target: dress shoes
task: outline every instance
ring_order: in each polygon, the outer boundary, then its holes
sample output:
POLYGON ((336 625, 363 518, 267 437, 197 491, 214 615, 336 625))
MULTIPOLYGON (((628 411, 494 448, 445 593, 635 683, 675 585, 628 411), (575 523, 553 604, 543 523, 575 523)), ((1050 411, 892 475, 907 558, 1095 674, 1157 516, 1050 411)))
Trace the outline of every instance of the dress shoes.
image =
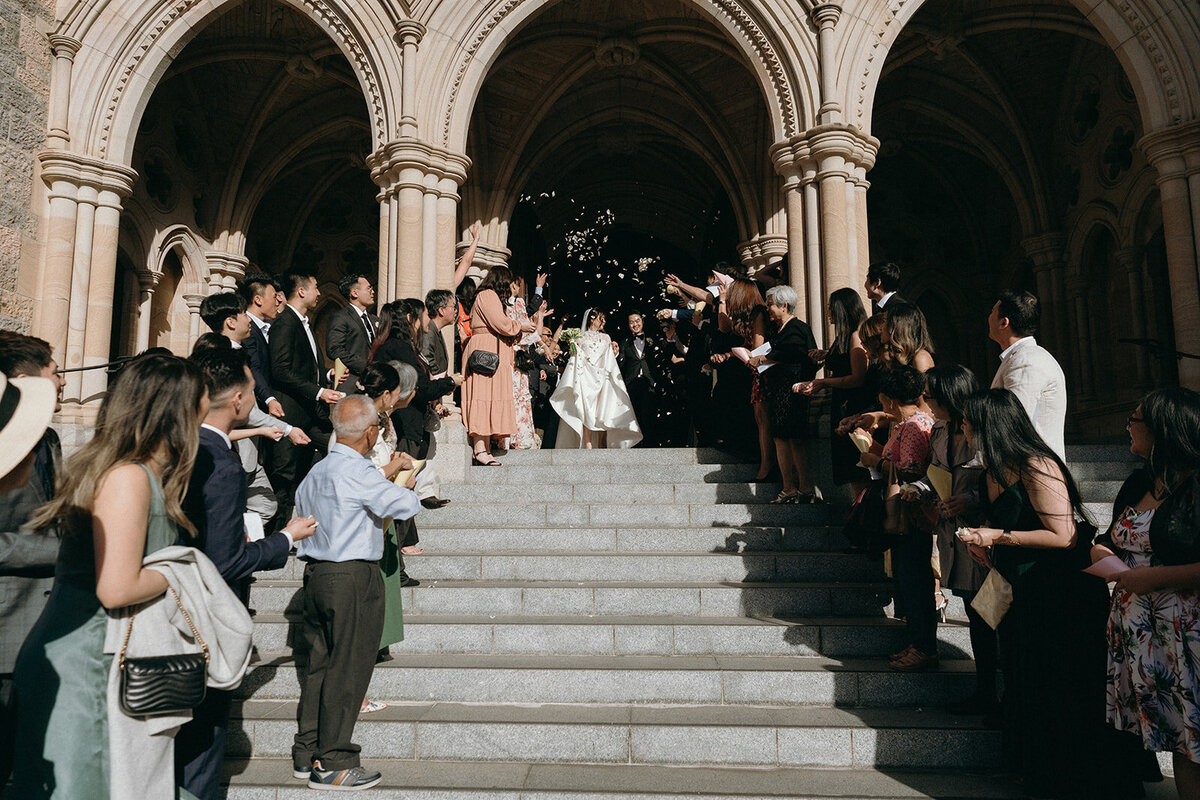
POLYGON ((452 500, 433 497, 431 498, 424 498, 420 501, 422 506, 427 509, 439 509, 449 504, 452 500))
POLYGON ((407 572, 401 572, 401 587, 414 587, 420 585, 420 581, 407 575, 407 572))

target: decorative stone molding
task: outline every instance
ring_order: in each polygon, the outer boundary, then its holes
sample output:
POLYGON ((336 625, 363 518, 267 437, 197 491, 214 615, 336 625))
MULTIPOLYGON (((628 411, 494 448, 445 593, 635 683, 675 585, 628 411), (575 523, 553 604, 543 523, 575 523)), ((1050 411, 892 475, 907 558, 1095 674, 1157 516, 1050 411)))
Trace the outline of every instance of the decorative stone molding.
POLYGON ((1180 125, 1175 125, 1149 133, 1138 142, 1138 147, 1146 154, 1147 158, 1160 174, 1160 179, 1173 176, 1184 177, 1200 173, 1200 120, 1180 125))
MULTIPOLYGON (((140 30, 144 31, 138 43, 127 50, 103 111, 97 145, 101 158, 107 158, 114 120, 130 79, 138 70, 145 55, 154 48, 165 31, 195 7, 205 5, 205 0, 179 0, 159 8, 158 16, 143 24, 140 30)), ((312 17, 333 31, 335 40, 344 46, 357 73, 362 79, 377 141, 381 142, 387 139, 383 99, 373 65, 363 45, 336 10, 324 0, 297 0, 298 4, 312 17)))
POLYGON ((185 294, 183 296, 187 309, 194 314, 198 314, 202 303, 207 295, 199 294, 185 294))
MULTIPOLYGON (((771 40, 738 0, 706 0, 706 4, 719 16, 729 21, 739 32, 755 53, 766 71, 771 84, 769 88, 779 108, 785 134, 792 135, 798 133, 796 105, 793 90, 783 63, 771 40)), ((507 17, 525 2, 533 2, 537 0, 504 0, 497 4, 484 22, 476 28, 475 34, 464 47, 452 81, 443 122, 442 144, 448 147, 456 102, 469 67, 485 41, 507 17)))
POLYGON ((1172 123, 1177 123, 1183 118, 1178 88, 1175 84, 1174 67, 1168 57, 1168 48, 1164 46, 1156 29, 1159 19, 1152 20, 1150 25, 1144 23, 1134 0, 1118 0, 1111 4, 1125 19, 1133 33, 1142 44, 1146 56, 1153 64, 1157 73, 1172 123))
POLYGON ((140 269, 135 272, 138 282, 140 291, 143 297, 143 299, 153 294, 162 277, 161 273, 148 269, 140 269))
POLYGON ((410 43, 414 45, 419 45, 427 32, 425 26, 413 19, 404 19, 397 23, 395 29, 395 38, 398 44, 402 46, 410 43))
MULTIPOLYGON (((472 263, 474 271, 481 276, 485 271, 497 266, 507 266, 512 251, 507 248, 491 245, 485 242, 480 242, 477 246, 476 252, 472 263)), ((468 249, 470 242, 464 241, 456 244, 456 259, 461 258, 462 254, 468 249)))
POLYGON ((382 190, 381 199, 405 188, 426 189, 426 176, 435 176, 437 180, 450 179, 460 186, 466 179, 471 163, 468 157, 410 137, 401 137, 388 143, 367 157, 366 162, 371 172, 372 179, 382 190), (414 170, 419 177, 405 179, 402 173, 414 170))
POLYGON ((888 36, 890 27, 909 0, 887 0, 886 11, 874 32, 868 48, 863 70, 859 81, 858 94, 856 100, 856 118, 861 127, 864 119, 867 106, 867 90, 871 83, 871 76, 873 71, 882 71, 882 64, 875 66, 875 60, 886 58, 888 50, 883 48, 884 41, 888 36))
POLYGON ((632 66, 640 60, 640 49, 636 41, 627 37, 611 37, 598 42, 595 49, 595 60, 603 68, 632 66))
POLYGON ((788 243, 786 234, 759 234, 744 242, 737 245, 738 252, 742 263, 749 268, 752 272, 756 272, 783 258, 788 252, 788 243))
POLYGON ((45 150, 37 155, 41 166, 41 178, 53 194, 55 183, 64 181, 76 187, 89 187, 99 192, 106 190, 115 193, 121 200, 130 196, 138 176, 136 171, 128 167, 103 160, 61 150, 45 150))
POLYGON ((60 34, 51 34, 48 38, 52 55, 56 58, 66 58, 73 61, 83 43, 72 37, 60 34))
POLYGON ((773 145, 769 152, 778 173, 789 181, 810 182, 819 177, 837 174, 854 183, 865 183, 865 173, 873 167, 880 144, 879 140, 863 133, 856 127, 839 124, 817 125, 801 135, 773 145))
POLYGON ((1026 254, 1033 262, 1036 269, 1049 268, 1062 260, 1066 243, 1066 236, 1060 232, 1048 232, 1021 239, 1021 245, 1026 254))

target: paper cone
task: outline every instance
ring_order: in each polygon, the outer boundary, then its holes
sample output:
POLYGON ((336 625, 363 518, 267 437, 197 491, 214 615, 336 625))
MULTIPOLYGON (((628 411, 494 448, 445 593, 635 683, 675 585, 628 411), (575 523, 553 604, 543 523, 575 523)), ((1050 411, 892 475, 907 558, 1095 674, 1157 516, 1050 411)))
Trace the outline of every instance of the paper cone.
POLYGON ((849 434, 850 439, 862 453, 867 452, 871 447, 873 443, 873 439, 869 436, 860 432, 854 431, 849 434))
POLYGON ((927 470, 927 477, 941 500, 945 500, 952 496, 952 486, 953 478, 951 472, 938 466, 930 465, 927 470))
POLYGON ((705 308, 707 304, 703 301, 695 302, 694 309, 694 313, 702 313, 705 308))
POLYGON ((334 388, 339 389, 342 378, 348 371, 347 367, 340 358, 336 358, 334 365, 334 388))
POLYGON ((397 473, 393 480, 396 485, 403 486, 407 483, 410 477, 421 472, 426 465, 427 460, 414 460, 412 469, 402 470, 397 473))

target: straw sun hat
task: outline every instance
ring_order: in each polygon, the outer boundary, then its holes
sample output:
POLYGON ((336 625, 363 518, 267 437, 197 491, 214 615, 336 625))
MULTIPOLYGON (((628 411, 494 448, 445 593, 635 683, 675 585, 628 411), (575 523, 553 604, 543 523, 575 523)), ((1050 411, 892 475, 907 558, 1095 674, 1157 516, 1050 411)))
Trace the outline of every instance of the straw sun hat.
POLYGON ((39 441, 50 422, 56 403, 57 389, 53 381, 39 377, 24 377, 9 379, 0 372, 0 478, 8 474, 24 459, 39 441))

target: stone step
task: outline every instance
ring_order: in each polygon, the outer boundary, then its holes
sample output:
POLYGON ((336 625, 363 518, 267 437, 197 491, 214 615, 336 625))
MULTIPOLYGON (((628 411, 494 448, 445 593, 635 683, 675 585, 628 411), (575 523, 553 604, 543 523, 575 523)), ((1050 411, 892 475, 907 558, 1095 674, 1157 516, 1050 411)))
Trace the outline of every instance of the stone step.
POLYGON ((507 527, 729 527, 748 525, 761 526, 806 526, 840 522, 844 508, 827 504, 783 505, 752 503, 643 504, 606 502, 567 504, 535 500, 523 503, 516 501, 509 503, 490 502, 481 504, 453 503, 441 509, 421 512, 417 517, 420 528, 507 527))
MULTIPOLYGON (((907 769, 972 769, 1000 767, 1000 733, 982 727, 978 719, 952 716, 943 711, 922 709, 862 709, 700 706, 678 707, 547 705, 540 706, 470 705, 447 703, 400 703, 359 718, 354 734, 365 758, 392 758, 418 762, 439 761, 702 766, 811 767, 885 767, 907 769)), ((289 757, 296 726, 296 702, 250 701, 235 706, 229 725, 229 757, 289 757)))
MULTIPOLYGON (((881 615, 874 617, 749 618, 743 617, 632 617, 423 615, 405 614, 405 641, 391 646, 392 654, 594 655, 599 656, 642 655, 702 655, 832 657, 884 657, 908 646, 905 624, 881 615)), ((255 618, 254 643, 261 652, 286 652, 299 637, 300 615, 260 614, 255 618)), ((942 657, 961 658, 972 656, 966 620, 941 624, 938 629, 942 657)))
POLYGON ((744 525, 735 527, 705 528, 569 528, 557 527, 537 528, 487 527, 431 528, 422 525, 422 545, 431 553, 438 551, 465 552, 474 551, 495 553, 568 551, 585 552, 732 552, 841 552, 849 545, 838 526, 781 527, 744 525))
POLYGON ((1068 444, 1066 448, 1066 460, 1069 465, 1079 462, 1124 462, 1133 464, 1139 461, 1130 451, 1128 445, 1116 444, 1068 444))
MULTIPOLYGON (((375 667, 368 695, 382 701, 510 704, 555 703, 666 705, 757 705, 871 707, 941 706, 974 690, 973 662, 965 659, 943 659, 939 671, 905 675, 889 669, 885 658, 698 656, 560 656, 400 654, 375 667)), ((300 696, 294 659, 287 653, 260 653, 261 661, 253 665, 237 694, 241 698, 295 700, 300 696)))
MULTIPOLYGON (((891 769, 763 768, 729 766, 686 767, 624 764, 586 765, 497 762, 477 763, 367 759, 363 766, 382 773, 383 781, 368 795, 375 800, 603 800, 708 798, 712 800, 776 800, 783 798, 858 800, 865 798, 896 800, 1009 800, 1023 796, 1011 778, 988 771, 907 771, 891 769)), ((300 781, 292 780, 290 758, 227 760, 226 771, 230 777, 228 800, 298 800, 311 794, 300 781)))
POLYGON ((739 463, 705 464, 688 463, 662 464, 630 463, 626 464, 598 463, 582 463, 569 466, 525 463, 506 459, 503 468, 476 468, 467 470, 467 481, 470 485, 523 484, 551 485, 563 483, 589 484, 620 483, 744 483, 750 481, 757 472, 757 464, 739 463))
MULTIPOLYGON (((748 460, 745 455, 707 448, 637 448, 615 449, 569 449, 510 450, 496 455, 504 465, 544 465, 567 466, 590 465, 629 465, 726 464, 745 464, 748 460)), ((474 467, 475 471, 500 471, 493 467, 474 467)))
POLYGON ((733 503, 738 504, 757 504, 770 502, 780 493, 782 486, 776 483, 710 483, 698 482, 676 483, 657 482, 649 483, 596 483, 575 480, 571 483, 535 484, 442 484, 441 496, 456 502, 471 504, 553 503, 587 505, 592 504, 649 504, 668 505, 733 503))
MULTIPOLYGON (((762 616, 880 616, 891 601, 890 582, 805 583, 658 582, 484 581, 427 580, 423 575, 421 585, 403 590, 402 603, 405 614, 478 614, 484 610, 494 614, 517 615, 650 615, 711 617, 762 616)), ((258 580, 251 587, 251 606, 261 613, 282 613, 285 609, 298 610, 297 594, 302 584, 297 580, 258 580)), ((952 608, 958 603, 956 615, 961 615, 961 601, 951 596, 952 608)))
MULTIPOLYGON (((408 574, 423 580, 471 580, 554 581, 571 575, 597 581, 802 582, 861 582, 882 579, 882 563, 857 554, 835 553, 762 553, 629 552, 609 553, 562 551, 551 553, 536 552, 512 553, 428 553, 404 557, 408 574)), ((286 566, 276 571, 259 573, 260 578, 301 578, 304 564, 292 557, 286 566)))

